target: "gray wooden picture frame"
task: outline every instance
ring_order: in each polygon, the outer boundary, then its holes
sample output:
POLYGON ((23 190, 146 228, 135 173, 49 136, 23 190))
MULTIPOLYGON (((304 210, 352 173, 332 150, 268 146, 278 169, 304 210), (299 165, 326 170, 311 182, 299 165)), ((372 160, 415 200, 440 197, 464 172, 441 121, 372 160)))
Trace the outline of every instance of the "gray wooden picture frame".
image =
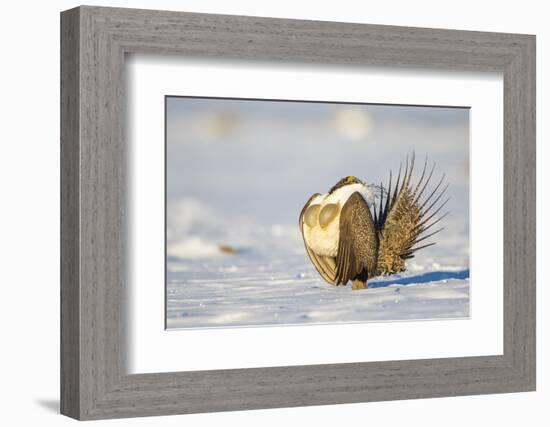
POLYGON ((81 6, 61 13, 61 413, 81 420, 221 411, 526 391, 535 389, 535 36, 525 35, 262 18, 81 6), (343 65, 347 66, 378 65, 455 70, 490 70, 504 73, 504 308, 504 355, 413 360, 128 375, 125 369, 126 353, 126 175, 124 54, 143 53, 343 65))

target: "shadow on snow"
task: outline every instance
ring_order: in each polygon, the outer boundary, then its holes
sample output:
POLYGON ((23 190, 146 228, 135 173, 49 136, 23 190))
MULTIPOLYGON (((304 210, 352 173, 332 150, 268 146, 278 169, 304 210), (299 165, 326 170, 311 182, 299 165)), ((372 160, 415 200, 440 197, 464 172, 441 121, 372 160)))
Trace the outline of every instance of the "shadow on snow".
POLYGON ((450 279, 456 279, 463 280, 469 278, 469 268, 464 270, 454 271, 434 271, 412 276, 402 277, 397 276, 395 278, 381 279, 368 282, 368 288, 374 288, 385 287, 396 284, 400 285, 419 284, 450 279))

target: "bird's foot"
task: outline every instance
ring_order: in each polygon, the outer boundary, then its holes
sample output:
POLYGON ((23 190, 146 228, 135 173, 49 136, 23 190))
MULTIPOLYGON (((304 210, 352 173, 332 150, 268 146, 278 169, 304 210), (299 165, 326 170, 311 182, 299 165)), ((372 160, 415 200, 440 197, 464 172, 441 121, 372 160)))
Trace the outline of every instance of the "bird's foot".
POLYGON ((353 280, 352 283, 352 290, 368 289, 368 285, 367 281, 355 280, 353 280))

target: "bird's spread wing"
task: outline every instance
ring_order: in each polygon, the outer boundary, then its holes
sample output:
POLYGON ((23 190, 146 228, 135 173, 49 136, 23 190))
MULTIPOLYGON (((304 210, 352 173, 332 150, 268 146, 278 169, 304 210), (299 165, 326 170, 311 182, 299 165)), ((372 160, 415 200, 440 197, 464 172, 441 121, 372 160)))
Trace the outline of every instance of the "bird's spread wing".
POLYGON ((427 158, 420 178, 415 187, 411 183, 411 179, 415 158, 413 153, 410 163, 407 157, 404 175, 401 181, 401 167, 400 167, 396 184, 392 190, 392 182, 391 171, 387 193, 381 195, 378 212, 374 209, 376 227, 380 234, 379 253, 377 265, 379 274, 391 274, 405 270, 404 259, 412 258, 417 250, 433 245, 435 242, 415 247, 416 244, 429 238, 443 229, 439 229, 426 235, 424 233, 443 218, 447 213, 438 218, 434 219, 449 199, 439 203, 448 186, 442 187, 445 176, 444 174, 429 196, 421 199, 429 183, 435 168, 435 163, 426 177, 427 158))
POLYGON ((317 270, 324 280, 331 284, 336 284, 335 279, 336 275, 335 266, 335 261, 333 257, 323 256, 315 254, 309 247, 305 239, 303 228, 304 226, 304 221, 303 217, 306 210, 309 206, 311 202, 320 193, 315 193, 317 194, 312 195, 303 208, 300 214, 299 221, 299 225, 302 235, 307 253, 310 259, 317 270))
POLYGON ((361 193, 355 192, 348 199, 344 205, 340 214, 340 225, 339 242, 336 260, 336 280, 337 284, 344 284, 366 270, 369 277, 376 275, 376 264, 378 245, 378 240, 377 231, 369 208, 361 193))

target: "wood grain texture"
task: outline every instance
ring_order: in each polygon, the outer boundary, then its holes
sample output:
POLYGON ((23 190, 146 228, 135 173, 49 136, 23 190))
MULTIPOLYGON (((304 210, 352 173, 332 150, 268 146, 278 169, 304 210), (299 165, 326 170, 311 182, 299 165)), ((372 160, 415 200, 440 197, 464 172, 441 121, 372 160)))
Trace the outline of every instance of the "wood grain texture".
POLYGON ((477 32, 171 12, 89 7, 85 6, 62 13, 61 115, 62 119, 61 157, 62 265, 61 391, 62 413, 78 419, 92 419, 297 406, 535 390, 535 36, 477 32), (128 375, 125 368, 126 348, 125 300, 130 273, 126 261, 128 238, 125 217, 127 196, 126 171, 124 54, 129 53, 172 54, 188 56, 288 62, 295 64, 315 63, 351 67, 380 65, 457 70, 501 71, 504 76, 504 355, 497 356, 187 372, 128 375))
POLYGON ((79 79, 79 15, 78 10, 67 11, 61 22, 61 108, 60 115, 62 124, 60 129, 61 143, 60 151, 61 177, 61 225, 61 263, 60 267, 61 285, 60 305, 61 311, 61 333, 60 342, 61 368, 60 372, 61 400, 61 412, 73 417, 78 417, 80 413, 80 347, 79 343, 80 335, 79 326, 80 322, 79 253, 79 135, 79 98, 80 94, 79 79))

